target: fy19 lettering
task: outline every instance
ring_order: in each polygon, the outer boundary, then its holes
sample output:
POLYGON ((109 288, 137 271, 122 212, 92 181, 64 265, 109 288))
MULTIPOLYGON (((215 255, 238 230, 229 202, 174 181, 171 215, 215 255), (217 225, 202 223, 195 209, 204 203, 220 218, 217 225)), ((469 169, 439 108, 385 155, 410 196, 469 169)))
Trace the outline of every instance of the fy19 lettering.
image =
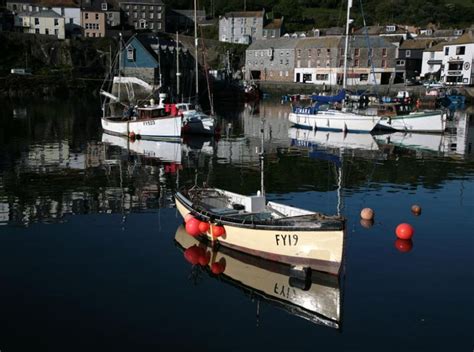
POLYGON ((275 234, 275 239, 277 247, 278 246, 296 246, 298 243, 298 235, 296 234, 275 234))

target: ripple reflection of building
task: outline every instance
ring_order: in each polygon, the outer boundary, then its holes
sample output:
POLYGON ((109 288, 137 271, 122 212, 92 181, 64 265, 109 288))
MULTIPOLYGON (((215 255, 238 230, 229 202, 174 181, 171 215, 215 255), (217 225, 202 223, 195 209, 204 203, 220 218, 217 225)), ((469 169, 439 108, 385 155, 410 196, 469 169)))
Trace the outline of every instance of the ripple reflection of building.
MULTIPOLYGON (((169 176, 175 174, 179 166, 172 162, 164 162, 160 159, 152 159, 137 153, 130 153, 117 146, 100 142, 89 142, 83 150, 71 150, 67 141, 54 142, 30 145, 27 151, 23 152, 15 162, 13 170, 5 170, 0 176, 0 224, 17 223, 25 225, 36 222, 53 222, 62 221, 68 215, 95 213, 127 213, 172 206, 172 184, 169 176)), ((181 159, 181 150, 176 156, 181 159)))

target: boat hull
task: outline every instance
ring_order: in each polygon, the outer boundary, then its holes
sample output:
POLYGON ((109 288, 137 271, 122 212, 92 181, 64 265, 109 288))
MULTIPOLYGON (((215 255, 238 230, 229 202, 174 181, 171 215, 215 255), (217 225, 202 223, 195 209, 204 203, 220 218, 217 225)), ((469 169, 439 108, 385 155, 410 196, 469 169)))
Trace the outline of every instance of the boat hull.
POLYGON ((185 114, 182 129, 183 133, 188 134, 210 135, 214 135, 216 133, 215 129, 216 125, 215 119, 211 117, 203 116, 194 117, 192 114, 188 118, 185 114))
POLYGON ((326 111, 320 111, 316 114, 289 113, 289 121, 297 126, 307 128, 314 130, 328 130, 352 132, 358 132, 367 133, 372 131, 380 120, 380 117, 376 116, 370 116, 360 115, 349 112, 344 112, 337 110, 330 110, 326 111))
POLYGON ((182 120, 181 116, 171 116, 167 117, 162 117, 155 119, 149 119, 133 121, 124 121, 112 119, 105 117, 100 118, 103 130, 112 134, 128 136, 132 133, 136 136, 146 139, 161 139, 168 140, 166 139, 176 140, 180 138, 181 134, 181 130, 182 120))
MULTIPOLYGON (((337 275, 340 270, 343 257, 344 229, 332 230, 322 230, 298 228, 292 229, 287 227, 271 226, 256 226, 252 227, 233 222, 219 221, 225 227, 225 234, 217 240, 221 245, 262 258, 295 266, 302 266, 337 275)), ((183 219, 188 213, 199 214, 181 199, 184 196, 175 196, 177 208, 183 219)), ((203 235, 209 240, 213 240, 210 232, 203 235)))
POLYGON ((383 129, 411 132, 443 132, 446 128, 446 115, 439 111, 435 111, 433 112, 423 112, 384 118, 380 120, 377 127, 383 129))

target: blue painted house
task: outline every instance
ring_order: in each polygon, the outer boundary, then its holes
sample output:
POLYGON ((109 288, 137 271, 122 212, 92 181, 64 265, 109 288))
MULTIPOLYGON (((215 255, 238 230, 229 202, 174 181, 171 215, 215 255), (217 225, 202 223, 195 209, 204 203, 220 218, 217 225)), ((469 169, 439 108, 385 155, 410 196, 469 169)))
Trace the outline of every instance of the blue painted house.
MULTIPOLYGON (((176 42, 171 39, 160 37, 155 34, 140 34, 130 38, 126 43, 122 50, 121 61, 122 73, 126 76, 139 78, 150 84, 157 85, 161 84, 163 88, 162 91, 167 91, 173 96, 176 84, 176 42)), ((179 61, 180 59, 180 71, 182 72, 181 87, 192 86, 187 80, 194 76, 186 73, 192 71, 194 66, 194 59, 187 50, 180 50, 179 61)), ((181 90, 181 94, 190 94, 181 90)))

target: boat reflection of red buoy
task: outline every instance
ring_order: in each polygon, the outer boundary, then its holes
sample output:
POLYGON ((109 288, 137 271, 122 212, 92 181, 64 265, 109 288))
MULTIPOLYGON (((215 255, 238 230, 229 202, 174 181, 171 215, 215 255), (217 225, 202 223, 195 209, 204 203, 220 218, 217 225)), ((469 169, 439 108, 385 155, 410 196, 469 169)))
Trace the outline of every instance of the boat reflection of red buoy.
POLYGON ((201 254, 198 260, 200 265, 203 266, 207 266, 209 264, 211 256, 210 252, 206 251, 203 251, 202 256, 201 254))
POLYGON ((414 215, 417 216, 421 215, 421 207, 419 205, 415 204, 413 206, 412 204, 411 210, 414 215))
POLYGON ((205 258, 206 254, 203 248, 196 246, 198 245, 193 245, 185 250, 184 252, 184 256, 187 261, 193 265, 200 264, 200 259, 204 256, 205 258))
POLYGON ((406 253, 411 251, 413 247, 413 243, 412 240, 397 239, 395 242, 395 247, 396 247, 398 251, 406 253))
POLYGON ((413 227, 409 224, 405 223, 402 223, 397 226, 395 231, 398 238, 403 240, 407 240, 411 239, 414 233, 414 231, 413 227))
POLYGON ((226 263, 224 258, 220 258, 222 259, 217 262, 215 262, 211 264, 211 272, 216 275, 222 274, 225 271, 226 263))
POLYGON ((365 208, 361 211, 360 215, 363 220, 373 220, 374 218, 374 211, 370 208, 365 208))
POLYGON ((185 223, 187 223, 189 220, 194 218, 194 216, 190 213, 188 213, 184 218, 185 223))

